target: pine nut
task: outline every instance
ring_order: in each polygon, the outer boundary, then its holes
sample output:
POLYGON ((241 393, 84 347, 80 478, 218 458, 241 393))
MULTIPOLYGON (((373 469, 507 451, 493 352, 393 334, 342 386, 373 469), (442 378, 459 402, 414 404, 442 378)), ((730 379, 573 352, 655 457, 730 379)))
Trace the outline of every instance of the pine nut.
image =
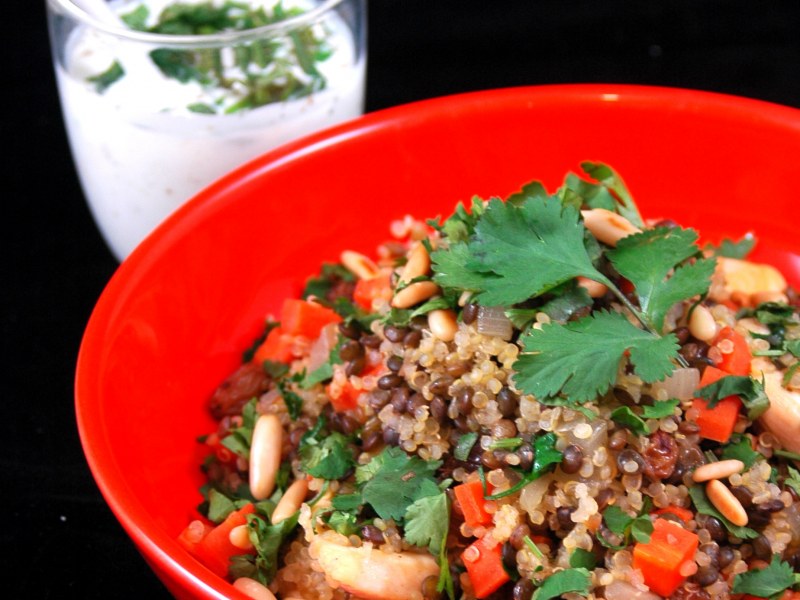
POLYGON ((341 253, 340 260, 344 267, 360 279, 370 279, 380 274, 379 268, 374 261, 362 254, 354 251, 347 250, 341 253))
POLYGON ((277 414, 264 414, 259 417, 254 428, 251 442, 249 480, 251 492, 256 500, 262 500, 270 496, 274 488, 278 471, 280 466, 283 441, 283 429, 277 414))
POLYGON ((245 595, 254 600, 277 600, 275 595, 265 586, 256 580, 246 577, 240 577, 235 580, 232 586, 245 595))
POLYGON ((717 324, 710 310, 702 304, 698 304, 692 311, 689 320, 688 327, 691 334, 696 338, 707 343, 717 335, 717 324))
POLYGON ((738 499, 733 494, 721 481, 714 479, 706 483, 706 493, 708 498, 715 507, 724 516, 735 525, 740 526, 745 526, 748 522, 748 515, 738 499))
POLYGON ((305 479, 298 479, 289 486, 278 502, 272 514, 271 520, 273 524, 280 522, 293 515, 300 507, 305 499, 308 489, 308 481, 305 479))
POLYGON ((741 473, 744 469, 744 464, 741 460, 731 459, 709 463, 700 466, 693 472, 692 477, 695 482, 702 482, 714 479, 724 479, 736 473, 741 473))
POLYGON ((437 309, 428 313, 428 325, 433 335, 437 338, 443 341, 448 342, 453 340, 458 329, 458 325, 455 312, 449 309, 437 309))
POLYGON ((608 288, 605 284, 580 276, 577 279, 577 284, 581 287, 585 288, 591 298, 601 298, 608 292, 608 288))
POLYGON ((229 540, 232 545, 243 550, 249 550, 253 548, 253 545, 249 537, 249 530, 247 525, 243 524, 235 527, 229 532, 229 540))
POLYGON ((439 286, 431 281, 420 281, 411 284, 397 292, 394 296, 391 303, 393 307, 402 309, 408 308, 432 297, 440 292, 439 286))
POLYGON ((431 263, 427 249, 422 242, 416 242, 409 251, 407 261, 402 271, 399 281, 402 283, 406 283, 417 277, 427 275, 429 271, 431 263))
POLYGON ((599 209, 582 210, 581 213, 583 217, 585 227, 601 242, 610 246, 615 246, 619 240, 629 235, 642 231, 625 218, 614 212, 606 209, 598 208, 599 209))

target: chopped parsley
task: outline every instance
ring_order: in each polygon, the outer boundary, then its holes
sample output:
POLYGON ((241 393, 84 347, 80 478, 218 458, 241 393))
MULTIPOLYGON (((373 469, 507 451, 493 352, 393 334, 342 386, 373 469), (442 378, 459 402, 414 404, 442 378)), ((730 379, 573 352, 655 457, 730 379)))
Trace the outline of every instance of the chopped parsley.
POLYGON ((597 538, 602 545, 614 549, 621 549, 627 546, 630 542, 632 538, 638 542, 643 543, 648 543, 654 528, 652 521, 647 514, 641 514, 633 518, 616 505, 612 505, 603 510, 603 521, 608 529, 610 531, 622 539, 621 545, 615 545, 604 539, 602 535, 598 535, 597 538))

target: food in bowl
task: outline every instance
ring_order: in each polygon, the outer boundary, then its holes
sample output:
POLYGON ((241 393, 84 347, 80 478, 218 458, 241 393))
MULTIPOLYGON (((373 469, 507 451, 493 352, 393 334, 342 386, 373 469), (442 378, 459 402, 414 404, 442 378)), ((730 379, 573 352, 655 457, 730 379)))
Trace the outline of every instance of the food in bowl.
POLYGON ((210 452, 202 467, 207 477, 199 518, 187 524, 178 541, 198 560, 254 598, 569 598, 724 598, 742 594, 765 597, 794 593, 800 558, 800 299, 775 267, 746 260, 755 238, 701 245, 698 233, 665 219, 644 219, 620 176, 605 164, 583 163, 583 176, 569 174, 553 195, 535 181, 503 200, 475 198, 445 219, 396 221, 374 257, 344 250, 338 263, 325 265, 308 281, 301 298, 286 298, 280 314, 266 318, 264 334, 244 353, 241 366, 218 387, 208 405, 219 426, 201 439, 210 452))

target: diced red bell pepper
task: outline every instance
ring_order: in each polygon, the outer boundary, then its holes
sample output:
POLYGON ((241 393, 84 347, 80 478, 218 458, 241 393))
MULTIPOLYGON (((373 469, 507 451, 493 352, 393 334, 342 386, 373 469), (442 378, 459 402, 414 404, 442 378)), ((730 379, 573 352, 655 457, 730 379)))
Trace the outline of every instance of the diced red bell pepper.
POLYGON ((636 544, 633 551, 633 567, 641 571, 645 582, 649 587, 651 591, 664 597, 670 597, 687 577, 681 574, 682 568, 685 563, 693 559, 698 546, 699 539, 697 535, 685 529, 676 523, 665 519, 655 519, 654 528, 649 542, 636 544))
POLYGON ((480 480, 475 480, 457 485, 453 489, 457 501, 460 507, 466 524, 472 528, 482 525, 486 525, 492 522, 492 515, 486 511, 486 500, 484 499, 483 486, 480 480))
POLYGON ((280 322, 281 329, 288 335, 302 336, 315 340, 320 334, 323 327, 328 324, 341 322, 342 318, 333 310, 318 303, 300 299, 287 299, 282 306, 280 322))
POLYGON ((288 335, 282 327, 278 326, 271 330, 264 341, 255 351, 253 357, 253 361, 257 364, 262 364, 266 361, 273 361, 277 362, 288 363, 292 361, 294 357, 292 351, 294 336, 288 335))
POLYGON ((728 374, 743 376, 750 374, 752 356, 746 339, 740 334, 730 327, 723 327, 715 338, 712 345, 718 346, 722 341, 730 341, 733 346, 733 351, 729 353, 722 353, 722 358, 717 362, 715 366, 728 374))
POLYGON ((354 287, 353 298, 354 302, 360 307, 366 310, 370 310, 375 299, 381 298, 389 301, 392 297, 392 291, 389 274, 383 273, 374 277, 366 279, 359 279, 354 287))
POLYGON ((255 511, 255 504, 249 503, 240 509, 229 514, 224 521, 211 529, 200 542, 195 545, 193 555, 213 572, 223 578, 227 576, 232 557, 248 553, 249 552, 232 544, 230 540, 230 531, 238 526, 246 524, 248 515, 255 511))
MULTIPOLYGON (((708 408, 709 401, 701 398, 692 399, 692 408, 698 412, 696 422, 700 429, 698 433, 701 437, 722 443, 726 442, 730 439, 737 421, 742 404, 738 396, 733 395, 719 400, 713 408, 708 408)), ((716 382, 723 377, 730 375, 730 373, 709 365, 704 371, 700 384, 701 388, 716 382)))
POLYGON ((511 579, 502 564, 502 551, 501 544, 496 543, 486 537, 482 537, 464 550, 461 556, 477 599, 485 598, 497 590, 505 583, 511 579))

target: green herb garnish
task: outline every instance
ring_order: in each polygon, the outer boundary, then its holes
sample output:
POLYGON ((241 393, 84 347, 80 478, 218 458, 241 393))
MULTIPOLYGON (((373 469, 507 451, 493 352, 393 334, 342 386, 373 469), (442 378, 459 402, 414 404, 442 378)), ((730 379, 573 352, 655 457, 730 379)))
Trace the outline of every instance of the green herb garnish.
POLYGON ((118 61, 114 61, 108 69, 102 73, 86 78, 90 83, 94 83, 97 93, 102 94, 113 84, 119 80, 124 76, 125 72, 121 65, 118 61))
POLYGON ((755 420, 768 409, 770 404, 762 382, 748 376, 741 376, 729 375, 721 378, 715 382, 705 386, 696 391, 696 396, 709 400, 708 407, 712 408, 722 399, 734 395, 741 399, 747 410, 747 415, 750 420, 755 420))
POLYGON ((591 582, 591 576, 589 571, 585 568, 571 568, 558 571, 547 577, 534 593, 531 600, 549 600, 562 597, 564 593, 576 593, 583 596, 588 595, 591 582))
MULTIPOLYGON (((294 30, 286 38, 274 37, 244 42, 232 48, 181 49, 168 47, 155 48, 149 56, 164 76, 182 83, 196 82, 208 90, 218 89, 229 95, 235 94, 237 101, 224 107, 222 102, 192 104, 189 110, 201 114, 227 114, 275 102, 304 97, 324 88, 328 84, 316 65, 332 56, 332 51, 327 42, 325 33, 308 26, 294 30)), ((169 35, 206 35, 229 31, 242 31, 277 23, 303 13, 299 8, 285 9, 279 0, 269 11, 263 7, 253 8, 244 3, 231 1, 218 4, 209 1, 198 3, 176 2, 167 6, 153 24, 148 24, 151 15, 143 4, 121 17, 128 26, 136 30, 169 35)))
POLYGON ((746 572, 737 574, 734 578, 732 591, 736 594, 748 594, 765 598, 777 598, 782 592, 800 583, 800 574, 794 573, 792 567, 787 563, 781 560, 779 555, 774 554, 770 564, 762 569, 752 569, 746 572))
MULTIPOLYGON (((354 453, 347 437, 338 432, 332 432, 324 436, 319 431, 312 435, 304 436, 298 450, 301 461, 301 470, 314 477, 329 480, 337 480, 343 478, 355 465, 354 453)), ((317 423, 324 422, 324 417, 320 417, 317 423)))

